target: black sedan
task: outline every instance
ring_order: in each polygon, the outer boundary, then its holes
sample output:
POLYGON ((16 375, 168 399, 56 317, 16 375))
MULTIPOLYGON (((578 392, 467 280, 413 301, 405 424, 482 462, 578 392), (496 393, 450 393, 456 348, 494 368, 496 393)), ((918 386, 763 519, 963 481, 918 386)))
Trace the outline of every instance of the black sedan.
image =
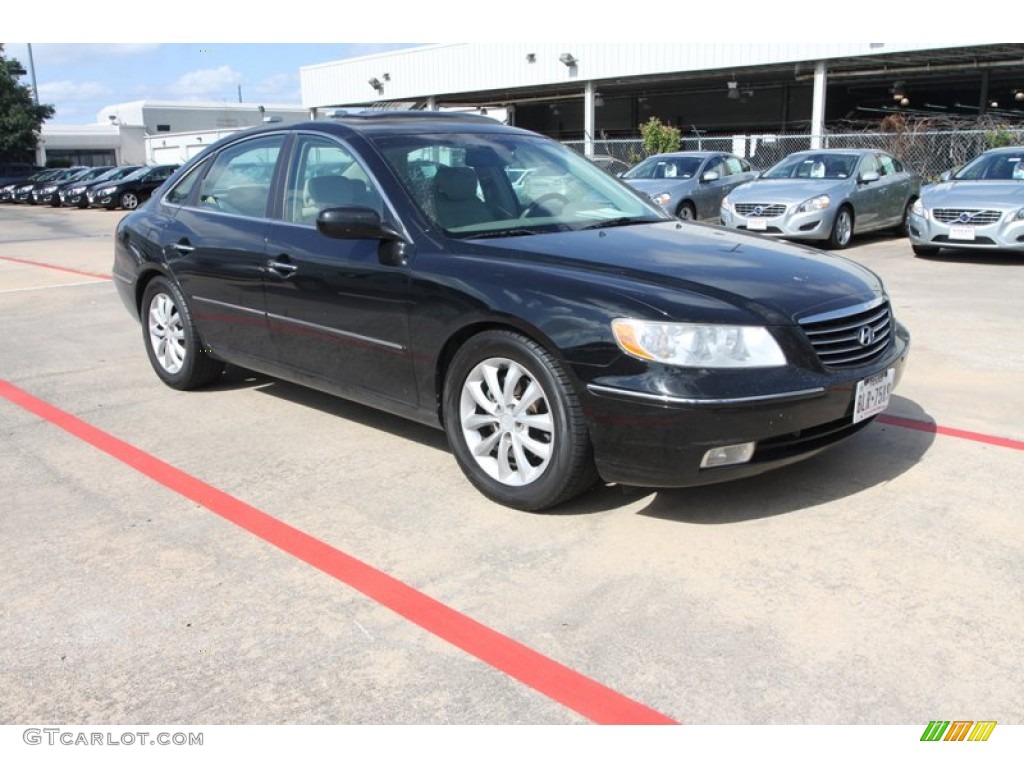
POLYGON ((54 169, 40 171, 27 177, 8 181, 0 187, 0 202, 4 202, 11 203, 16 202, 16 195, 18 190, 23 187, 30 189, 32 185, 39 181, 44 181, 55 177, 62 171, 54 169))
POLYGON ((63 203, 62 192, 70 186, 87 184, 101 177, 112 170, 112 166, 98 166, 84 169, 70 178, 44 186, 35 190, 34 195, 37 203, 43 203, 47 202, 54 207, 61 207, 63 203))
POLYGON ((12 202, 34 205, 38 204, 36 192, 43 187, 56 184, 69 179, 87 168, 83 166, 76 166, 71 168, 61 169, 55 169, 51 172, 42 175, 37 179, 16 187, 14 191, 12 202))
POLYGON ((87 198, 90 206, 95 205, 112 210, 119 207, 129 211, 134 210, 149 198, 151 194, 163 184, 179 166, 175 165, 153 165, 140 168, 135 172, 108 185, 100 185, 87 191, 87 198))
POLYGON ((109 169, 101 175, 91 180, 68 183, 59 192, 61 205, 76 206, 83 209, 89 207, 88 192, 99 187, 124 178, 138 170, 141 166, 132 165, 116 167, 109 169))
POLYGON ((649 487, 683 487, 748 476, 802 459, 860 431, 885 409, 907 361, 910 340, 879 277, 856 263, 812 249, 678 219, 555 141, 478 116, 415 112, 377 112, 299 124, 261 126, 225 138, 185 165, 147 206, 122 218, 116 229, 113 273, 120 298, 142 326, 143 343, 157 377, 173 388, 190 389, 217 381, 227 362, 330 392, 445 430, 455 459, 471 482, 491 499, 519 509, 540 510, 560 504, 601 481, 649 487), (511 185, 509 170, 532 167, 565 179, 566 200, 521 199, 511 185), (432 173, 417 172, 429 160, 432 173))

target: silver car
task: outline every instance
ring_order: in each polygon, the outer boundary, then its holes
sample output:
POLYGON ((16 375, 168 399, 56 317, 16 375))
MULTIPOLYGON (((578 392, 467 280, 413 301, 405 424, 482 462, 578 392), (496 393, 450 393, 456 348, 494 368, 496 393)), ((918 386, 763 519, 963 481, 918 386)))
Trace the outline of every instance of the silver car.
POLYGON ((720 152, 697 152, 660 153, 647 158, 621 175, 622 179, 631 186, 647 195, 667 211, 682 219, 710 220, 718 223, 722 199, 732 190, 757 176, 747 161, 734 155, 720 152))
POLYGON ((899 234, 905 234, 910 210, 920 195, 921 178, 889 154, 876 150, 832 149, 804 151, 792 154, 765 172, 756 180, 738 187, 722 202, 721 219, 726 226, 771 236, 797 240, 822 241, 828 248, 839 249, 847 247, 855 234, 891 228, 899 234))
POLYGON ((941 248, 959 249, 1024 251, 1024 146, 990 150, 976 157, 957 172, 944 174, 942 182, 924 187, 920 199, 912 209, 909 224, 909 235, 914 253, 921 256, 936 255, 941 248))

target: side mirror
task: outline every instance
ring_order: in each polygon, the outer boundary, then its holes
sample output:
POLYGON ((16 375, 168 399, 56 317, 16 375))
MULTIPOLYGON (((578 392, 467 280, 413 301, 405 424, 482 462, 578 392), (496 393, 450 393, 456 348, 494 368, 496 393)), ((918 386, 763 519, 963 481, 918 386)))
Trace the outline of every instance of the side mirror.
POLYGON ((939 177, 939 181, 943 182, 950 181, 953 175, 953 171, 954 170, 950 169, 943 172, 939 177))
POLYGON ((327 208, 320 211, 316 220, 316 228, 325 236, 336 239, 368 239, 389 240, 402 239, 400 233, 382 222, 378 213, 372 209, 354 206, 345 206, 327 208))
POLYGON ((877 181, 881 178, 878 172, 874 171, 868 171, 860 174, 859 181, 862 183, 871 183, 877 181))
POLYGON ((720 176, 719 172, 715 171, 708 171, 703 174, 701 178, 701 182, 710 182, 718 180, 720 176))

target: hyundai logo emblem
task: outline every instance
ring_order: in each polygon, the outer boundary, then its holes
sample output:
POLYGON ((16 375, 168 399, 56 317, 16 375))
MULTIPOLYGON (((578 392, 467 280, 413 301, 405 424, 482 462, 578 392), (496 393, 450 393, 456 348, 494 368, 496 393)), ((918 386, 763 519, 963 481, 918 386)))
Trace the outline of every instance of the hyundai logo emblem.
POLYGON ((858 340, 861 346, 866 347, 872 344, 875 340, 875 330, 869 325, 865 325, 858 331, 858 340))

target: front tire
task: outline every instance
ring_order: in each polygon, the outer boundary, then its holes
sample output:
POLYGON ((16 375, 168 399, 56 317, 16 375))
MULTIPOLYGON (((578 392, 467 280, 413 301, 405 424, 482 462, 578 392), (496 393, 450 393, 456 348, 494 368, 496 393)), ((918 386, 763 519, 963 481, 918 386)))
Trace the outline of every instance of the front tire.
POLYGON ((138 195, 132 192, 124 192, 119 199, 119 203, 122 208, 129 211, 134 210, 139 206, 140 201, 138 195))
POLYGON ((223 372, 224 364, 210 355, 210 351, 202 346, 189 310, 179 289, 169 280, 163 277, 156 277, 149 284, 144 293, 141 310, 144 342, 149 360, 159 378, 170 387, 181 390, 197 388, 216 380, 223 372))
POLYGON ((678 207, 676 213, 677 218, 686 221, 692 221, 696 219, 696 212, 692 203, 683 201, 678 207))
POLYGON ((562 503, 588 489, 597 478, 589 435, 579 400, 565 371, 554 357, 534 341, 512 331, 494 330, 474 335, 458 351, 447 372, 444 391, 444 427, 455 458, 470 482, 488 498, 507 506, 528 511, 540 511, 562 503))
POLYGON ((827 246, 829 249, 838 250, 848 247, 852 238, 854 221, 852 212, 849 207, 844 205, 838 211, 829 237, 827 241, 827 246))

